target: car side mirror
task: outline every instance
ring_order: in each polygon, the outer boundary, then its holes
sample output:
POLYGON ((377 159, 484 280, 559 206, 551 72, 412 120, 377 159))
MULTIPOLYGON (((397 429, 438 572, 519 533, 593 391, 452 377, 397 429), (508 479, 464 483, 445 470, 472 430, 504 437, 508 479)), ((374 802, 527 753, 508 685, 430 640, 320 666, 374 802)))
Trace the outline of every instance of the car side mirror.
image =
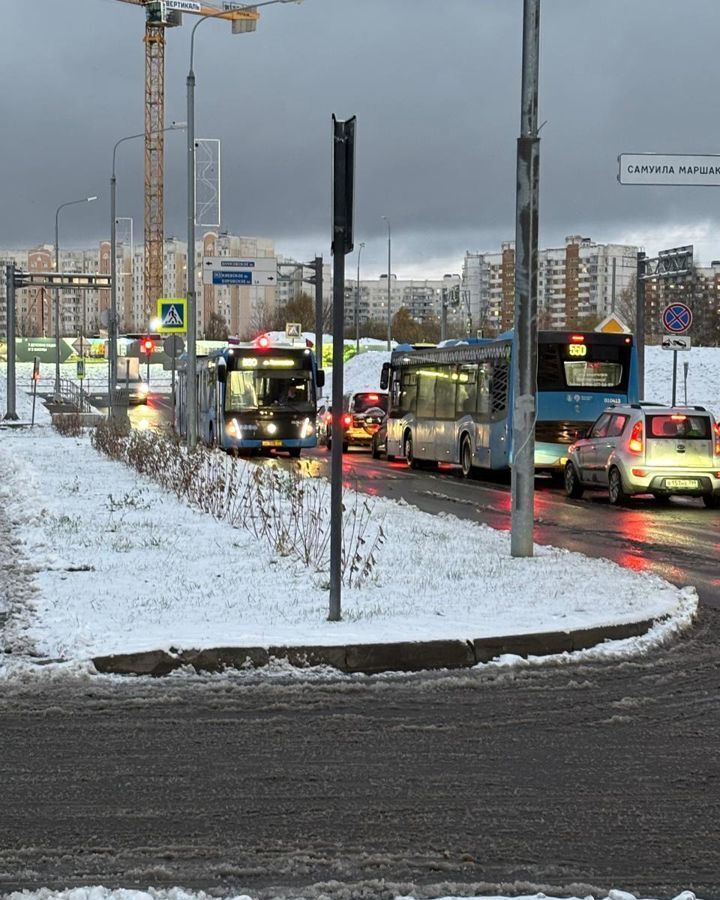
POLYGON ((319 369, 316 376, 317 386, 321 388, 325 386, 325 374, 323 369, 319 369))
POLYGON ((225 383, 226 379, 226 374, 227 368, 226 363, 224 359, 219 359, 217 365, 217 379, 218 383, 225 383))

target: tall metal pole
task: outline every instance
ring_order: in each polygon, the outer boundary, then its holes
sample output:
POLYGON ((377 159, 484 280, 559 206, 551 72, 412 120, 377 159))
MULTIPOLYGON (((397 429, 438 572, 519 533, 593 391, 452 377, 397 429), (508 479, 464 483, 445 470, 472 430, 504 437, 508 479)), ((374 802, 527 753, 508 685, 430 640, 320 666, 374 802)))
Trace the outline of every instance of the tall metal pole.
POLYGON ((359 353, 359 315, 360 293, 360 266, 361 252, 365 245, 365 242, 360 242, 358 251, 357 266, 356 292, 355 301, 355 327, 356 349, 356 353, 359 353))
MULTIPOLYGON (((56 351, 55 380, 55 392, 56 398, 59 397, 60 389, 60 289, 55 288, 55 347, 56 351)), ((55 272, 59 274, 59 214, 62 209, 68 206, 89 202, 97 201, 97 196, 91 196, 80 199, 66 202, 62 204, 57 208, 55 218, 55 272)))
POLYGON ((645 370, 645 288, 646 254, 640 250, 637 254, 636 308, 636 323, 635 323, 638 372, 638 381, 639 399, 644 401, 645 370))
POLYGON ((187 229, 187 305, 188 321, 187 325, 188 343, 187 402, 188 413, 187 420, 187 446, 191 451, 197 445, 197 370, 195 272, 195 231, 194 212, 195 190, 194 182, 195 176, 195 155, 194 138, 195 126, 194 100, 195 78, 193 70, 194 31, 203 20, 202 19, 194 26, 191 37, 190 67, 187 78, 187 229))
POLYGON ((537 331, 537 264, 538 228, 539 139, 537 134, 540 0, 524 0, 523 29, 521 132, 517 147, 515 303, 515 318, 512 362, 513 392, 511 554, 515 557, 531 557, 533 553, 535 422, 536 415, 537 331))
POLYGON ((116 279, 117 273, 116 240, 116 191, 115 156, 116 144, 113 153, 113 166, 110 184, 110 212, 111 244, 111 303, 109 320, 108 324, 109 352, 108 405, 109 415, 112 419, 114 409, 117 378, 117 338, 118 334, 117 321, 117 288, 116 279))
POLYGON ((6 269, 7 345, 7 380, 6 413, 4 417, 7 420, 17 420, 18 416, 16 412, 16 396, 15 361, 16 357, 15 336, 15 321, 16 311, 15 288, 15 264, 7 264, 6 269))
POLYGON ((390 220, 385 216, 380 217, 386 222, 388 233, 388 247, 387 284, 387 350, 391 351, 391 336, 392 326, 391 303, 391 225, 390 220))
POLYGON ((322 368, 323 364, 323 327, 324 323, 323 304, 323 256, 316 256, 313 263, 315 274, 315 345, 316 359, 318 368, 322 368))
MULTIPOLYGON (((55 384, 54 389, 55 399, 58 400, 60 395, 60 290, 57 287, 54 292, 54 299, 55 305, 54 314, 55 336, 55 384)), ((55 255, 55 272, 59 274, 59 215, 62 205, 56 209, 55 224, 55 243, 54 247, 55 255)))

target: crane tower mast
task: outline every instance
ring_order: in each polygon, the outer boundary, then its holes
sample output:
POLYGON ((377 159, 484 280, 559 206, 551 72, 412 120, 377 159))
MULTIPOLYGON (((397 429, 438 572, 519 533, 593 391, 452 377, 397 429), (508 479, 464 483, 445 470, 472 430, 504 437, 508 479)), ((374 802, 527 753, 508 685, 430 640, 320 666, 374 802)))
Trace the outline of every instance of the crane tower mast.
MULTIPOLYGON (((164 133, 165 122, 164 109, 165 87, 165 28, 182 25, 182 13, 230 20, 234 32, 254 31, 260 14, 253 7, 226 1, 220 9, 200 0, 120 0, 143 8, 146 14, 145 37, 145 172, 144 195, 144 312, 147 323, 154 313, 157 299, 163 296, 164 210, 164 133)), ((188 248, 188 252, 194 252, 194 248, 188 248)))

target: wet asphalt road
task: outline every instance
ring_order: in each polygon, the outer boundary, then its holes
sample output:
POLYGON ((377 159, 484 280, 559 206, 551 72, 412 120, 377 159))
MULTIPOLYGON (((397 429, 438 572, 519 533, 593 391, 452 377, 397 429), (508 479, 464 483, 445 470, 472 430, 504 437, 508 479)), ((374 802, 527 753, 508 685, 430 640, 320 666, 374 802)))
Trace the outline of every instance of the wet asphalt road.
POLYGON ((548 664, 538 668, 313 682, 198 678, 152 682, 66 681, 4 686, 0 696, 0 893, 19 888, 89 884, 132 887, 175 885, 267 897, 388 898, 412 888, 422 896, 503 884, 550 891, 572 890, 580 897, 619 886, 640 896, 671 898, 684 887, 704 898, 720 898, 720 761, 720 669, 717 648, 720 613, 706 607, 691 635, 649 657, 619 664, 548 664))
MULTIPOLYGON (((499 889, 571 891, 580 896, 619 887, 647 897, 669 898, 688 888, 707 900, 720 900, 720 706, 719 515, 687 500, 659 510, 649 502, 618 511, 601 502, 568 502, 556 491, 539 487, 536 512, 538 540, 612 558, 699 587, 704 604, 695 628, 682 639, 644 658, 618 663, 547 664, 538 668, 319 681, 279 678, 269 683, 256 675, 219 679, 197 677, 154 681, 64 680, 3 684, 0 695, 0 890, 97 884, 132 887, 177 885, 265 897, 383 898, 414 891, 418 897, 499 889)), ((501 527, 509 526, 508 485, 461 480, 448 471, 416 473, 353 453, 346 460, 345 478, 370 491, 404 498, 432 512, 448 511, 501 527)), ((323 450, 302 464, 320 470, 325 464, 323 450)))

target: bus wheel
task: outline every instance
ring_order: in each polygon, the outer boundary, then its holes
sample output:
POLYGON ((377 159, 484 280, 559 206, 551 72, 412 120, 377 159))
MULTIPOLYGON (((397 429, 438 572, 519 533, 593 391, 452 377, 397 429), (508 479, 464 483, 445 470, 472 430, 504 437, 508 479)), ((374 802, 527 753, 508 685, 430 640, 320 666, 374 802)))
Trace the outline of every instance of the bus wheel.
POLYGON ((411 433, 409 431, 405 436, 403 444, 403 453, 409 467, 413 469, 418 468, 418 463, 413 454, 413 442, 411 433))
POLYGON ((472 470, 472 448, 470 439, 466 434, 462 440, 460 456, 460 463, 462 475, 465 479, 471 476, 472 470))
POLYGON ((301 453, 301 448, 299 447, 292 447, 294 448, 289 448, 289 456, 292 458, 299 458, 301 453))

